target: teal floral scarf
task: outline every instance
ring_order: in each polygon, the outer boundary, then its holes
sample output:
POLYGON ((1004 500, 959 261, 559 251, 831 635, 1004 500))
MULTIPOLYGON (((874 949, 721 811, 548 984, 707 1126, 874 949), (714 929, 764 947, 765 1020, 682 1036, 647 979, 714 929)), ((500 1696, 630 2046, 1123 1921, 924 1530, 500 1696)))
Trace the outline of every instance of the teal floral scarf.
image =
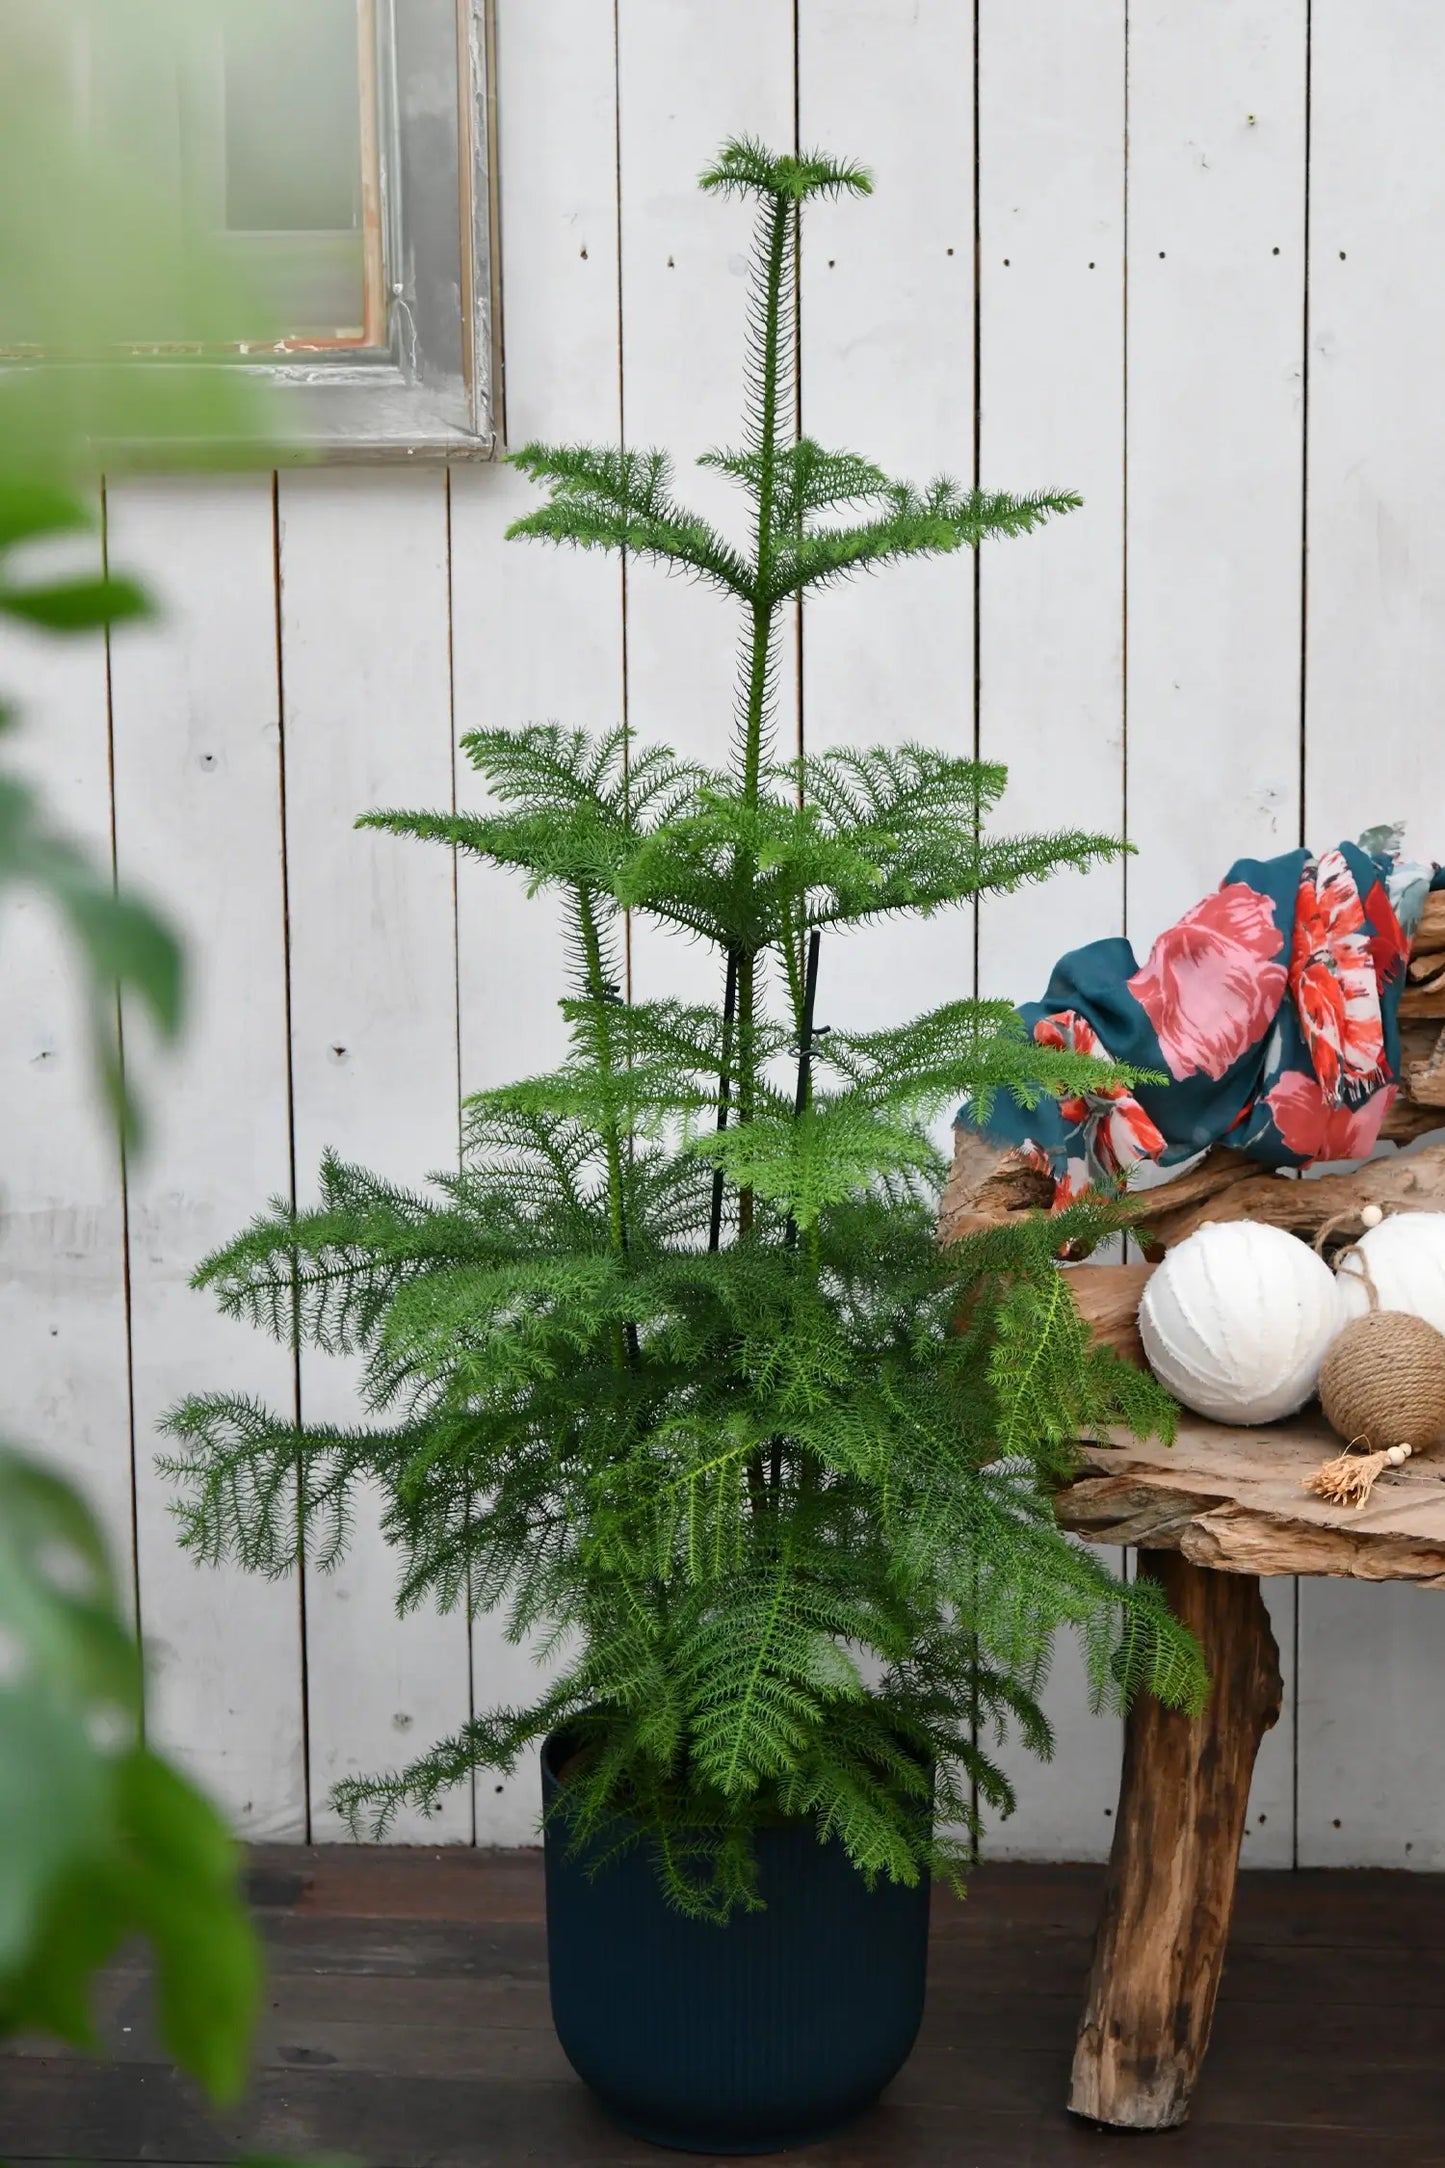
MULTIPOLYGON (((1300 849, 1269 860, 1239 860, 1221 885, 1158 938, 1142 968, 1125 938, 1102 939, 1061 958, 1042 1000, 1019 1011, 1035 1040, 1166 1074, 1168 1084, 1106 1089, 1023 1108, 1001 1097, 991 1109, 986 1133, 1003 1148, 1012 1146, 1053 1179, 1055 1210, 1094 1186, 1118 1189, 1143 1162, 1175 1166, 1222 1140, 1270 1167, 1297 1167, 1369 1156, 1398 1087, 1400 1053, 1398 1011, 1410 945, 1429 888, 1445 883, 1445 872, 1403 859, 1393 832, 1378 831, 1314 857, 1300 849)), ((966 1105, 958 1120, 975 1127, 966 1105)))

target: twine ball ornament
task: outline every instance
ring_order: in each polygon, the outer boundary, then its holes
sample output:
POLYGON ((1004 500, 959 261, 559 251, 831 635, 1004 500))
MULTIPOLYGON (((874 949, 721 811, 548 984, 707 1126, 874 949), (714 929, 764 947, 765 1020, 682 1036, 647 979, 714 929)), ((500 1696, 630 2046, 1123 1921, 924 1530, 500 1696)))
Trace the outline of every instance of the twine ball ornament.
POLYGON ((1341 1323, 1336 1277, 1308 1245, 1275 1226, 1240 1221, 1205 1224, 1170 1251, 1146 1285, 1138 1317, 1145 1354, 1156 1376, 1185 1406, 1213 1420, 1243 1425, 1264 1424, 1299 1410, 1316 1390, 1322 1364, 1341 1323))
POLYGON ((1319 1382, 1320 1402, 1328 1423, 1348 1444, 1363 1446, 1374 1454, 1402 1444, 1418 1452, 1445 1434, 1445 1336, 1419 1315, 1382 1307, 1350 1320, 1326 1355, 1319 1382))
MULTIPOLYGON (((1304 1478, 1304 1488, 1328 1504, 1364 1509, 1379 1478, 1445 1434, 1445 1335, 1413 1306, 1391 1304, 1377 1283, 1368 1244, 1391 1290, 1398 1286, 1410 1243, 1379 1242, 1391 1224, 1373 1202, 1359 1213, 1367 1232, 1336 1263, 1342 1314, 1349 1318, 1323 1365, 1320 1384, 1321 1406, 1332 1427, 1347 1441, 1346 1451, 1304 1478), (1362 1312, 1349 1316, 1356 1300, 1364 1302, 1362 1312)), ((1424 1218, 1445 1221, 1442 1215, 1420 1215, 1393 1224, 1404 1227, 1424 1218)), ((1332 1223, 1327 1222, 1316 1241, 1321 1248, 1332 1223)))
POLYGON ((1362 1318, 1376 1308, 1385 1313, 1411 1313, 1445 1334, 1445 1213, 1400 1213, 1384 1218, 1378 1206, 1366 1206, 1360 1215, 1366 1230, 1338 1261, 1336 1272, 1343 1318, 1362 1318))

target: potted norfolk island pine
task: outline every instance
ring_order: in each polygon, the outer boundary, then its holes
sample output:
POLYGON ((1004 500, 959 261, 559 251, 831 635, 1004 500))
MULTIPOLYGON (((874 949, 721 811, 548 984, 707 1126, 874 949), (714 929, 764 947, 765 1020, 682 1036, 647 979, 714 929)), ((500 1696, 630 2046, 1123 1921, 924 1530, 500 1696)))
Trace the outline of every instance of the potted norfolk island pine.
POLYGON ((471 1099, 463 1165, 414 1196, 328 1157, 314 1208, 275 1205, 196 1275, 229 1313, 364 1359, 371 1429, 302 1428, 236 1396, 192 1398, 170 1418, 185 1543, 273 1575, 340 1551, 354 1487, 375 1486, 401 1563, 399 1600, 502 1611, 509 1634, 546 1652, 534 1703, 481 1714, 407 1768, 341 1787, 340 1802, 362 1831, 542 1742, 553 2009, 568 2056, 621 2122, 664 2145, 741 2154, 807 2141, 871 2101, 909 2053, 922 2009, 929 1881, 962 1874, 982 1814, 1012 1804, 992 1751, 1006 1724, 1048 1751, 1036 1690, 1055 1628, 1081 1630, 1100 1694, 1200 1698, 1198 1654, 1147 1581, 1128 1588, 1058 1534, 1048 1500, 1074 1439, 1103 1425, 1166 1426, 1171 1409, 1152 1381, 1087 1340, 1054 1259, 1117 1223, 1117 1206, 1093 1202, 940 1249, 934 1231, 942 1164, 928 1125, 956 1099, 1087 1089, 1101 1065, 1028 1040, 1008 1005, 957 999, 895 1029, 858 1033, 819 999, 843 939, 1103 858, 1118 846, 1079 833, 1000 841, 981 831, 1004 774, 923 742, 780 758, 771 715, 778 628, 796 597, 865 568, 1023 534, 1077 501, 894 483, 864 459, 797 436, 792 366, 798 218, 809 197, 869 192, 859 167, 731 142, 701 185, 757 202, 742 443, 707 459, 736 482, 750 517, 741 547, 680 506, 662 453, 529 445, 515 460, 546 492, 514 534, 653 558, 710 584, 742 618, 738 710, 706 767, 659 747, 540 725, 475 733, 466 750, 491 791, 487 814, 370 813, 364 824, 459 847, 562 899, 569 1054, 561 1069, 471 1099), (652 921, 698 946, 695 1003, 622 998, 624 913, 652 921))

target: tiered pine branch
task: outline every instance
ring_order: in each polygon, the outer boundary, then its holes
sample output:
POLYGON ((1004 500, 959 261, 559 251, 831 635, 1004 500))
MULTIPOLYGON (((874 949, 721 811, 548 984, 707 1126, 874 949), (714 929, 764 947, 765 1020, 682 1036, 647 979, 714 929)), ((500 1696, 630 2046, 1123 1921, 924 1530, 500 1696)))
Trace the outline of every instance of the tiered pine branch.
POLYGON ((184 1539, 200 1556, 283 1574, 303 1546, 324 1567, 342 1554, 358 1486, 379 1490, 405 1608, 427 1599, 500 1614, 515 1641, 542 1645, 552 1673, 530 1708, 490 1712, 401 1771, 341 1787, 345 1809, 375 1831, 479 1767, 507 1770, 545 1732, 566 1724, 579 1747, 565 1798, 579 1840, 650 1843, 672 1899, 710 1917, 756 1902, 750 1833, 763 1815, 806 1814, 870 1876, 958 1870, 984 1811, 1012 1804, 993 1746, 1006 1725, 1049 1751, 1037 1690, 1055 1630, 1078 1629, 1100 1699, 1147 1689, 1189 1706, 1204 1693, 1197 1652, 1147 1581, 1127 1587, 1057 1533, 1048 1499, 1077 1439, 1112 1424, 1166 1430, 1173 1411, 1153 1383, 1086 1339, 1055 1258, 1120 1223, 1115 1207, 1079 1207, 940 1249, 934 1230, 942 1167, 929 1127, 953 1103, 1097 1088, 1101 1065, 1030 1041, 1007 1004, 956 999, 892 1031, 819 1027, 813 997, 835 943, 876 921, 926 915, 1114 856, 1113 839, 1074 833, 998 840, 985 832, 1004 772, 918 743, 778 760, 771 746, 780 624, 791 598, 888 562, 1025 534, 1078 502, 1066 491, 1022 498, 892 480, 866 460, 797 438, 790 425, 798 218, 811 197, 868 191, 863 171, 822 158, 776 158, 750 142, 730 145, 703 185, 757 200, 743 443, 706 460, 737 482, 750 514, 741 546, 677 502, 664 454, 530 445, 516 461, 546 492, 513 534, 648 557, 711 585, 742 613, 740 689, 731 743, 714 765, 549 725, 474 734, 464 744, 489 794, 484 814, 372 813, 365 824, 447 844, 558 896, 566 937, 568 1053, 560 1068, 472 1099, 462 1170, 415 1197, 328 1158, 315 1210, 276 1205, 197 1275, 227 1310, 277 1335, 361 1356, 370 1428, 302 1430, 235 1395, 191 1399, 170 1418, 184 1539), (620 955, 628 911, 715 952, 715 999, 624 1003, 620 955))

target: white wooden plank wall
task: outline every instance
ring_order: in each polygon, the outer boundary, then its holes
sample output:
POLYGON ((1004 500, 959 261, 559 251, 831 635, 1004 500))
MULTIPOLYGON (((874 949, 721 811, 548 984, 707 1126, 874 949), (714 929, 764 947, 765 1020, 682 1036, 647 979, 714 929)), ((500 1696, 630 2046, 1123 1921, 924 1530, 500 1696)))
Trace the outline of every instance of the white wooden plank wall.
POLYGON ((177 1549, 170 1488, 153 1469, 157 1424, 168 1408, 192 1390, 247 1390, 286 1410, 294 1404, 291 1352, 226 1322, 187 1286, 194 1265, 291 1181, 273 493, 266 476, 227 481, 130 483, 109 493, 112 558, 157 585, 169 612, 162 624, 116 635, 112 667, 115 817, 119 878, 154 891, 188 933, 193 973, 192 1017, 182 1056, 153 1078, 139 1056, 139 1024, 127 1016, 127 1055, 151 1101, 156 1147, 129 1181, 129 1267, 141 1628, 154 1657, 151 1732, 188 1759, 245 1830, 277 1839, 305 1825, 303 1648, 296 1587, 197 1567, 177 1549))
MULTIPOLYGON (((1063 12, 1049 0, 982 0, 979 16, 980 479, 985 487, 1069 487, 1084 495, 1083 509, 1026 541, 981 556, 978 742, 982 757, 1008 765, 1012 780, 999 817, 1010 830, 1076 827, 1116 836, 1125 830, 1124 689, 1124 404, 1125 24, 1118 0, 1093 0, 1063 12), (1053 363, 1061 337, 1067 340, 1066 366, 1053 363)), ((1019 1795, 1018 1812, 995 1833, 990 1850, 1008 1857, 1106 1857, 1111 1842, 1123 1739, 1118 1716, 1091 1716, 1081 1651, 1070 1638, 1060 1640, 1042 1702, 1058 1737, 1055 1762, 1042 1782, 1017 1743, 1001 1755, 1019 1795)), ((979 992, 988 997, 1039 998, 1060 952, 1124 930, 1124 873, 1116 863, 983 903, 979 915, 979 992)))
MULTIPOLYGON (((1311 834, 1350 832, 1363 808, 1373 820, 1404 820, 1411 849, 1445 857, 1445 744, 1438 719, 1445 654, 1445 541, 1433 496, 1442 461, 1432 386, 1445 342, 1445 296, 1428 268, 1445 226, 1445 175, 1436 156, 1431 94, 1445 60, 1445 24, 1433 7, 1399 1, 1361 13, 1342 0, 1314 0, 1310 185, 1306 810, 1311 834)), ((1299 1863, 1445 1867, 1445 1727, 1440 1723, 1445 1662, 1445 1615, 1405 1588, 1300 1582, 1299 1863)))
MULTIPOLYGON (((1271 856, 1300 842, 1300 670, 1307 0, 1231 0, 1202 11, 1181 0, 1155 0, 1131 10, 1128 32, 1128 262, 1126 378, 1128 831, 1140 854, 1127 865, 1127 928, 1139 953, 1244 855, 1271 856)), ((1295 1589, 1282 1581, 1267 1590, 1285 1685, 1285 1713, 1260 1753, 1247 1823, 1246 1860, 1284 1866, 1293 1861, 1295 1589)))
MULTIPOLYGON (((278 485, 278 524, 294 1152, 298 1195, 314 1196, 320 1155, 327 1146, 393 1182, 413 1188, 428 1171, 457 1165, 458 1069, 452 854, 354 828, 355 815, 371 806, 449 806, 453 792, 446 473, 422 469, 392 479, 382 528, 369 520, 370 484, 359 474, 285 474, 278 485), (392 636, 378 642, 372 628, 390 620, 392 636)), ((394 1622, 395 1558, 382 1541, 375 1499, 359 1500, 348 1554, 338 1571, 307 1573, 305 1614, 310 1809, 318 1841, 343 1833, 326 1799, 341 1777, 388 1767, 464 1724, 469 1713, 469 1649, 465 1620, 424 1610, 394 1622)), ((354 1394, 353 1364, 301 1347, 298 1391, 303 1419, 352 1427, 367 1419, 354 1394)), ((471 1839, 471 1801, 457 1791, 434 1818, 403 1817, 394 1828, 397 1841, 471 1839)))
MULTIPOLYGON (((799 124, 802 141, 859 156, 875 170, 875 195, 817 207, 804 229, 801 322, 802 424, 823 445, 861 450, 892 475, 924 480, 942 472, 971 482, 974 462, 973 131, 972 27, 967 11, 945 0, 900 9, 887 0, 803 0, 799 16, 799 124)), ((971 751, 974 728, 974 568, 971 553, 897 568, 808 598, 803 625, 803 739, 810 752, 855 742, 943 741, 971 751)), ((877 1028, 973 989, 973 924, 961 915, 921 922, 904 933, 878 928, 824 940, 820 951, 819 1018, 877 1028)))
MULTIPOLYGON (((500 143, 505 255, 533 269, 507 284, 508 410, 510 440, 516 447, 535 439, 615 442, 620 434, 616 65, 613 14, 591 0, 547 0, 502 13, 498 43, 508 114, 500 143)), ((456 728, 461 736, 473 729, 549 719, 602 732, 619 722, 624 707, 622 583, 617 563, 503 542, 503 530, 535 497, 530 485, 506 469, 452 474, 452 614, 456 728)), ((562 957, 556 914, 547 897, 527 901, 517 880, 465 860, 459 867, 459 1003, 463 1086, 469 1092, 553 1067, 565 1046, 560 1016, 543 989, 556 989, 562 957)), ((526 1843, 535 1835, 539 1780, 530 1761, 507 1779, 483 1772, 474 1779, 477 1841, 487 1844, 526 1843)), ((536 1690, 529 1654, 506 1643, 494 1620, 483 1619, 473 1633, 478 1705, 522 1702, 536 1690)), ((481 802, 479 782, 462 755, 456 777, 460 804, 481 802)))
MULTIPOLYGON (((868 935, 824 953, 821 1013, 880 1021, 965 989, 1034 998, 1060 951, 1126 929, 1140 951, 1234 859, 1408 815, 1417 851, 1445 855, 1445 755, 1434 712, 1445 659, 1445 557, 1433 504, 1445 306, 1427 274, 1445 236, 1445 185, 1430 90, 1445 68, 1445 15, 1417 0, 953 0, 740 0, 724 11, 642 0, 498 0, 508 436, 661 442, 676 452, 683 495, 735 525, 730 489, 687 463, 736 432, 748 213, 697 195, 694 176, 730 131, 825 145, 873 164, 877 196, 814 214, 802 260, 801 409, 808 431, 918 478, 943 470, 998 486, 1075 485, 1085 510, 1025 544, 883 578, 811 606, 784 655, 778 747, 934 736, 1011 765, 1008 823, 1128 830, 1133 860, 913 932, 868 935)), ((478 1707, 525 1692, 530 1659, 488 1621, 391 1616, 392 1562, 366 1509, 348 1565, 297 1587, 198 1572, 179 1554, 154 1462, 156 1418, 183 1391, 228 1385, 343 1421, 355 1407, 347 1369, 258 1340, 185 1287, 196 1260, 277 1192, 310 1197, 325 1143, 405 1182, 456 1160, 458 1092, 543 1067, 559 1053, 554 914, 487 870, 351 828, 366 804, 480 802, 457 738, 482 725, 551 718, 600 729, 617 719, 713 758, 730 716, 737 624, 715 596, 640 568, 502 543, 530 490, 506 469, 118 484, 109 491, 109 551, 166 598, 165 624, 78 650, 4 636, 0 686, 35 714, 23 752, 80 829, 189 928, 198 994, 185 1055, 157 1068, 127 1016, 127 1055, 153 1100, 156 1148, 123 1179, 97 1119, 73 1004, 51 930, 13 909, 5 924, 0 1422, 85 1476, 108 1521, 156 1663, 153 1718, 253 1836, 337 1835, 325 1798, 338 1774, 395 1762, 478 1707)), ((1258 1863, 1445 1865, 1445 1758, 1437 1716, 1445 1611, 1431 1596, 1314 1582, 1270 1590, 1290 1702, 1259 1766, 1246 1857, 1258 1863)), ((1077 1663, 1062 1651, 1048 1690, 1059 1754, 1048 1770, 1009 1756, 1023 1804, 988 1846, 1010 1857, 1094 1857, 1108 1845, 1120 1730, 1088 1713, 1077 1663)), ((398 1836, 521 1843, 534 1831, 531 1769, 398 1836)), ((687 947, 638 931, 631 978, 638 994, 687 990, 687 947)))

